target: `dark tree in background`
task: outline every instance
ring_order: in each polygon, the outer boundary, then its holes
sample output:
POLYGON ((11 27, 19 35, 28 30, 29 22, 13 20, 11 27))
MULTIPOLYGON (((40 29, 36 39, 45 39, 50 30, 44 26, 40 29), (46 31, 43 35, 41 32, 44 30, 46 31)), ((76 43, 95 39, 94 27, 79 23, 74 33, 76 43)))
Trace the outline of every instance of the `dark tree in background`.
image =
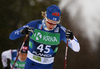
MULTIPOLYGON (((41 11, 45 11, 48 6, 53 5, 53 4, 58 5, 59 1, 60 0, 0 0, 0 54, 4 51, 10 49, 17 49, 19 45, 19 42, 22 41, 23 41, 24 37, 19 38, 15 40, 10 40, 9 37, 10 33, 15 30, 21 27, 29 22, 33 20, 40 19, 42 19, 41 12, 41 11)), ((78 40, 80 44, 81 48, 80 52, 78 53, 73 52, 69 47, 68 54, 67 65, 67 69, 99 69, 100 64, 99 59, 100 55, 99 54, 100 50, 99 49, 94 53, 92 52, 91 54, 88 50, 88 49, 90 46, 90 44, 89 44, 87 39, 83 39, 80 35, 80 30, 76 29, 75 30, 71 24, 71 21, 69 19, 68 13, 67 13, 63 11, 62 14, 61 20, 61 24, 65 27, 73 31, 74 34, 78 40)), ((56 69, 63 69, 64 63, 64 58, 65 48, 66 44, 63 42, 62 41, 60 45, 59 46, 59 47, 55 60, 53 68, 56 69)), ((2 65, 0 60, 0 69, 2 69, 2 65)))

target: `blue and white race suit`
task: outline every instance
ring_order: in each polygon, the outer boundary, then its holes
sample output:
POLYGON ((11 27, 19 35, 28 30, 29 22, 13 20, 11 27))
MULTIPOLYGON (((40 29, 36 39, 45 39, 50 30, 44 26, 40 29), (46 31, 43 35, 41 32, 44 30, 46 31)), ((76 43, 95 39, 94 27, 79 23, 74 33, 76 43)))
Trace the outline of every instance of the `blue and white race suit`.
MULTIPOLYGON (((7 63, 7 59, 10 59, 10 67, 11 69, 13 65, 15 60, 16 60, 17 55, 18 51, 16 50, 9 50, 2 52, 2 55, 1 55, 3 67, 7 67, 8 66, 7 63)), ((25 61, 21 61, 20 58, 18 58, 13 68, 14 69, 24 69, 26 63, 26 59, 25 61)))
MULTIPOLYGON (((66 43, 67 43, 66 34, 65 32, 66 28, 65 28, 59 24, 57 24, 57 26, 52 30, 46 31, 48 30, 43 29, 45 28, 44 22, 46 21, 42 20, 34 20, 36 21, 32 21, 20 28, 19 29, 12 32, 9 37, 11 40, 14 40, 20 37, 25 36, 21 34, 20 31, 25 28, 28 27, 34 27, 33 31, 36 33, 32 33, 31 31, 29 38, 30 36, 29 45, 29 49, 26 62, 25 69, 52 69, 53 64, 54 60, 54 58, 56 54, 58 47, 58 46, 62 40, 66 43)), ((70 40, 68 40, 68 45, 73 51, 78 52, 79 52, 80 48, 79 43, 75 37, 75 35, 73 40, 68 39, 70 40)))

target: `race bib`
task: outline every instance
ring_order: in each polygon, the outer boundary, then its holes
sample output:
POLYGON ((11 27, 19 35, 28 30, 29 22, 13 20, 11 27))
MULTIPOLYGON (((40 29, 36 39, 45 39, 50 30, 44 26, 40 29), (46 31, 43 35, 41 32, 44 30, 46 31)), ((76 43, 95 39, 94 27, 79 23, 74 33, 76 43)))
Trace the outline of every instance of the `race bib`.
POLYGON ((60 34, 58 33, 52 33, 43 31, 36 29, 34 30, 35 34, 33 34, 30 38, 37 42, 50 45, 58 45, 60 42, 60 34))

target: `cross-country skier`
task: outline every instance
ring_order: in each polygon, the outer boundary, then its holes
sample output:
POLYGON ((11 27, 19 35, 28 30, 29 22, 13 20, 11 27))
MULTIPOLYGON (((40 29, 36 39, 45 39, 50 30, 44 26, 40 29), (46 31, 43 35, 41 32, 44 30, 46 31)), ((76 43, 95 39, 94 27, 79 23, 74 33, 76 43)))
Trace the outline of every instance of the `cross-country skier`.
POLYGON ((12 40, 14 40, 20 37, 24 36, 30 32, 29 37, 30 37, 29 44, 29 49, 26 61, 25 68, 26 69, 52 69, 53 64, 54 60, 54 58, 56 54, 58 47, 58 46, 62 40, 66 43, 67 43, 67 38, 69 39, 68 41, 68 45, 73 51, 78 52, 79 52, 80 48, 79 43, 73 34, 72 31, 68 30, 68 32, 67 29, 58 23, 60 23, 60 18, 61 12, 58 6, 54 5, 50 5, 52 6, 47 7, 47 12, 46 10, 45 18, 42 20, 35 20, 30 22, 17 30, 13 31, 10 35, 9 38, 12 40), (30 28, 32 27, 35 29, 30 28), (33 30, 34 32, 34 33, 32 32, 33 30), (67 32, 66 34, 66 30, 67 32))
MULTIPOLYGON (((9 50, 2 52, 2 56, 1 54, 2 58, 1 56, 2 59, 3 69, 8 69, 7 59, 10 59, 10 66, 12 69, 12 65, 13 65, 18 53, 18 52, 20 49, 22 45, 22 43, 20 43, 18 50, 14 49, 15 50, 9 50)), ((22 49, 17 60, 13 69, 24 69, 26 61, 28 48, 28 42, 26 41, 23 47, 22 48, 22 49)))

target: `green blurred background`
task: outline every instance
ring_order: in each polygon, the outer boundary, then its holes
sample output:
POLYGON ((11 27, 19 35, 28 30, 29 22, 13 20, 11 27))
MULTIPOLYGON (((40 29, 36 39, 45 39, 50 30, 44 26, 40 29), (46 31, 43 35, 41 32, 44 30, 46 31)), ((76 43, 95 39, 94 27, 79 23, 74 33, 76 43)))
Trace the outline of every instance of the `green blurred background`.
MULTIPOLYGON (((24 25, 33 20, 40 19, 42 19, 41 12, 41 11, 45 11, 47 7, 54 4, 57 5, 59 4, 59 0, 0 0, 0 55, 3 51, 11 49, 17 49, 19 45, 19 42, 22 41, 23 41, 24 37, 19 38, 15 40, 10 40, 9 38, 9 34, 13 31, 19 28, 24 25)), ((80 30, 73 28, 72 24, 71 26, 71 21, 69 19, 68 13, 67 13, 64 11, 62 11, 61 22, 62 25, 67 28, 73 31, 74 34, 78 40, 80 44, 81 49, 79 53, 77 53, 73 51, 69 48, 68 50, 67 65, 67 69, 100 69, 100 51, 98 48, 97 51, 93 52, 90 51, 90 44, 89 44, 87 39, 86 38, 82 38, 80 34, 80 30)), ((59 47, 55 60, 53 68, 56 69, 65 69, 63 68, 64 66, 64 58, 65 48, 66 44, 64 42, 60 42, 62 43, 59 46, 59 47)), ((3 69, 2 66, 1 60, 0 62, 0 69, 3 69)))

